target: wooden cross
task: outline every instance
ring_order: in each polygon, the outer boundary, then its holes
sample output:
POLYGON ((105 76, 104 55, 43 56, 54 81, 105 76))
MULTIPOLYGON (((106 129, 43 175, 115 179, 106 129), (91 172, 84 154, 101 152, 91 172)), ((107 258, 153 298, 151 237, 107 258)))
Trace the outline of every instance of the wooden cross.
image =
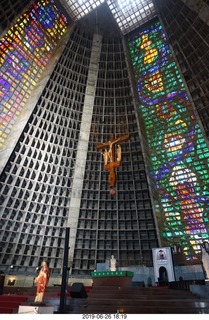
POLYGON ((121 164, 121 157, 122 155, 120 143, 124 142, 128 140, 129 140, 130 136, 129 134, 123 136, 115 138, 115 136, 114 135, 110 135, 110 137, 109 141, 98 144, 96 147, 97 150, 104 149, 105 149, 105 153, 102 153, 104 160, 104 169, 109 172, 108 179, 108 183, 110 187, 114 187, 116 183, 116 177, 115 168, 119 167, 121 164))

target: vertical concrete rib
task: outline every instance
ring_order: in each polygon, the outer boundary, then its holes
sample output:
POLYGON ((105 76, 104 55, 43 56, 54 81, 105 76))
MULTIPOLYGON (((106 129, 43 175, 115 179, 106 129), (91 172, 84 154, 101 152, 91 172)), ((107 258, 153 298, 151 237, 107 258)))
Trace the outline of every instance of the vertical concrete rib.
POLYGON ((72 267, 72 264, 75 247, 76 236, 80 207, 85 170, 88 147, 90 131, 91 126, 94 103, 98 70, 98 62, 99 62, 102 43, 102 36, 98 34, 95 34, 93 40, 91 56, 88 76, 86 89, 84 103, 84 109, 82 117, 78 146, 75 164, 74 170, 74 174, 72 184, 72 191, 69 206, 67 225, 70 229, 69 254, 69 266, 72 267))

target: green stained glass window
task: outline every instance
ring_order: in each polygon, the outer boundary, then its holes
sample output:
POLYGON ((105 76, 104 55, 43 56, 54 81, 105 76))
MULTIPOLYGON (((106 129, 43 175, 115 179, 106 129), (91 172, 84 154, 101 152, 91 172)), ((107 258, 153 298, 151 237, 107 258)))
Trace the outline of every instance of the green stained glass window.
POLYGON ((153 166, 152 178, 154 177, 155 184, 160 193, 162 210, 160 214, 161 236, 165 244, 181 244, 188 259, 196 259, 200 251, 202 242, 208 237, 209 226, 208 222, 209 208, 209 151, 197 120, 181 77, 159 20, 132 36, 128 39, 135 77, 138 85, 138 92, 141 103, 139 107, 145 125, 148 143, 153 166))

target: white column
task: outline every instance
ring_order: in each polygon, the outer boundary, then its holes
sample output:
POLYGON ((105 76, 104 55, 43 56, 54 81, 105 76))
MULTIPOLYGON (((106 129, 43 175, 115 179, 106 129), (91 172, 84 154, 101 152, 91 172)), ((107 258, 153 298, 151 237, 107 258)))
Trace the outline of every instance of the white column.
POLYGON ((75 247, 76 236, 80 207, 83 185, 88 147, 92 118, 94 103, 98 70, 98 64, 99 62, 102 43, 102 36, 98 34, 94 34, 92 49, 90 60, 89 70, 86 89, 84 101, 84 106, 82 118, 77 152, 75 164, 74 173, 72 184, 72 190, 68 213, 67 225, 70 229, 69 254, 69 261, 68 263, 69 267, 72 267, 73 258, 75 247))

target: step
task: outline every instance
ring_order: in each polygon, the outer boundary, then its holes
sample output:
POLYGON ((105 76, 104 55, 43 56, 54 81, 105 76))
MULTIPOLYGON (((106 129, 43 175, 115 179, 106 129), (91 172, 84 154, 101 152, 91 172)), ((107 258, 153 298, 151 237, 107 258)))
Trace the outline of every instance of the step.
POLYGON ((156 306, 120 306, 116 305, 112 306, 103 306, 99 305, 101 306, 87 306, 86 308, 80 309, 78 313, 101 314, 99 313, 106 314, 114 314, 120 312, 118 313, 133 314, 159 314, 163 313, 172 314, 208 314, 209 312, 209 308, 200 307, 196 307, 186 308, 182 305, 182 306, 175 307, 171 306, 164 306, 160 305, 156 306))

